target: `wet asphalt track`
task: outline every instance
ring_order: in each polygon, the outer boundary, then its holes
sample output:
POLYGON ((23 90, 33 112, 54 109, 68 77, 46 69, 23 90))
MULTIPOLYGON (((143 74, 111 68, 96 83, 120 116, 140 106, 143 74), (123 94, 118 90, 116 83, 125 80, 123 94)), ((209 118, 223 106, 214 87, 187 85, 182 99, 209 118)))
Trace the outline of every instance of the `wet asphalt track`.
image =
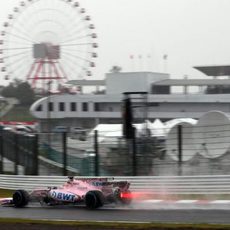
POLYGON ((175 223, 207 223, 230 224, 230 204, 212 205, 203 204, 195 205, 185 204, 177 205, 163 204, 159 205, 146 202, 138 202, 129 207, 120 207, 106 206, 103 208, 96 210, 88 210, 83 206, 78 207, 74 206, 54 206, 48 207, 46 206, 42 207, 38 204, 33 204, 25 208, 1 207, 0 205, 0 218, 18 218, 41 219, 57 220, 96 221, 116 221, 139 222, 175 223))

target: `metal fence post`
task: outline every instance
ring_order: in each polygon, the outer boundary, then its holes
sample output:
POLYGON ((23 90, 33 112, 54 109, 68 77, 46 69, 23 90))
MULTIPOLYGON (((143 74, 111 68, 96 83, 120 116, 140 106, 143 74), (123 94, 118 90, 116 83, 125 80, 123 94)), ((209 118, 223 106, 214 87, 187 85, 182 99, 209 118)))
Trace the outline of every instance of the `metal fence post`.
POLYGON ((3 135, 1 131, 0 136, 0 173, 3 174, 4 172, 4 166, 3 163, 4 165, 3 161, 4 163, 4 159, 3 144, 3 135))
POLYGON ((136 146, 137 148, 136 143, 136 130, 137 129, 133 128, 133 132, 132 147, 132 151, 133 149, 132 154, 132 166, 133 166, 132 173, 133 175, 131 176, 137 176, 137 161, 136 146))
POLYGON ((67 174, 67 133, 65 132, 62 133, 63 151, 63 176, 66 176, 67 174))
POLYGON ((95 159, 95 176, 99 176, 99 159, 98 144, 98 132, 96 129, 94 132, 94 143, 95 159))
POLYGON ((33 151, 33 167, 34 165, 33 170, 33 175, 39 175, 39 165, 38 154, 39 150, 37 149, 39 149, 38 140, 39 140, 38 138, 38 134, 35 134, 34 138, 33 142, 34 140, 33 151))
POLYGON ((18 135, 16 134, 14 134, 14 174, 17 175, 18 175, 18 158, 19 160, 18 155, 18 135))
POLYGON ((177 131, 178 145, 178 175, 181 176, 182 174, 182 156, 183 152, 182 145, 183 144, 182 141, 182 125, 178 125, 177 131))

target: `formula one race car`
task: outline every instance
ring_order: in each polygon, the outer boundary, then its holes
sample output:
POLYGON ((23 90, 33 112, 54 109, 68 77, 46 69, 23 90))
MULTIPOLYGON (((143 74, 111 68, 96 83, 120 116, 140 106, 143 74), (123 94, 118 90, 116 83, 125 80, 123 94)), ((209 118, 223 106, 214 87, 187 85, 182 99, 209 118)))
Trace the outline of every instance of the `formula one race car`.
POLYGON ((12 205, 15 207, 22 207, 26 206, 29 202, 36 201, 40 202, 40 204, 53 205, 76 204, 85 204, 87 208, 91 209, 95 209, 101 207, 107 203, 118 203, 127 205, 131 203, 132 199, 130 190, 129 189, 130 184, 126 181, 118 181, 110 180, 110 178, 78 178, 69 177, 67 182, 63 185, 59 187, 49 187, 46 189, 36 189, 30 192, 23 190, 16 190, 13 194, 13 198, 9 199, 2 200, 2 205, 12 205))

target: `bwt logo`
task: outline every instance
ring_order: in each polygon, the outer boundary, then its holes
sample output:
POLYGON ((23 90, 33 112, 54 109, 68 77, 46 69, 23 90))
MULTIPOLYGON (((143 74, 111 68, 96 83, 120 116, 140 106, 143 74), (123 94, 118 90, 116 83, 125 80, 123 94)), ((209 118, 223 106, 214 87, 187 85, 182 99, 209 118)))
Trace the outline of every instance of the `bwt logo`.
POLYGON ((64 193, 60 192, 52 191, 50 194, 52 198, 64 201, 73 202, 74 202, 75 198, 75 195, 70 194, 68 193, 64 193))
POLYGON ((103 186, 104 183, 102 182, 96 181, 91 183, 95 186, 103 186))

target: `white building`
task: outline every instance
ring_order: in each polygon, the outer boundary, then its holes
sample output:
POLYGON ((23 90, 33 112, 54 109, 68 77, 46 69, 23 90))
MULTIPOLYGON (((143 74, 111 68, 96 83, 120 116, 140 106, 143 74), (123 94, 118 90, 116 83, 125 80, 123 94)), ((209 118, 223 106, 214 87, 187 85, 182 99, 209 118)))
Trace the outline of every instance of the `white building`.
MULTIPOLYGON (((177 79, 170 79, 168 74, 148 72, 135 72, 125 73, 122 72, 118 73, 108 73, 105 80, 76 80, 69 83, 79 86, 84 89, 87 86, 93 86, 97 89, 95 93, 62 94, 45 97, 35 102, 30 109, 33 116, 40 120, 42 130, 59 125, 65 125, 71 127, 76 126, 90 128, 94 127, 100 123, 114 124, 118 123, 122 123, 122 102, 125 92, 137 92, 141 93, 132 95, 132 102, 135 122, 142 122, 146 119, 153 120, 157 118, 164 120, 189 117, 192 118, 199 118, 206 112, 213 110, 218 110, 226 113, 230 113, 230 94, 226 93, 225 89, 230 87, 230 80, 228 79, 177 79), (194 86, 198 89, 220 89, 218 93, 209 94, 205 94, 204 91, 191 92, 194 86), (173 87, 181 88, 181 93, 173 93, 173 87), (100 87, 105 89, 105 92, 99 92, 100 87)), ((202 67, 196 68, 207 74, 213 76, 230 75, 228 66, 220 66, 216 68, 212 67, 202 67)))

